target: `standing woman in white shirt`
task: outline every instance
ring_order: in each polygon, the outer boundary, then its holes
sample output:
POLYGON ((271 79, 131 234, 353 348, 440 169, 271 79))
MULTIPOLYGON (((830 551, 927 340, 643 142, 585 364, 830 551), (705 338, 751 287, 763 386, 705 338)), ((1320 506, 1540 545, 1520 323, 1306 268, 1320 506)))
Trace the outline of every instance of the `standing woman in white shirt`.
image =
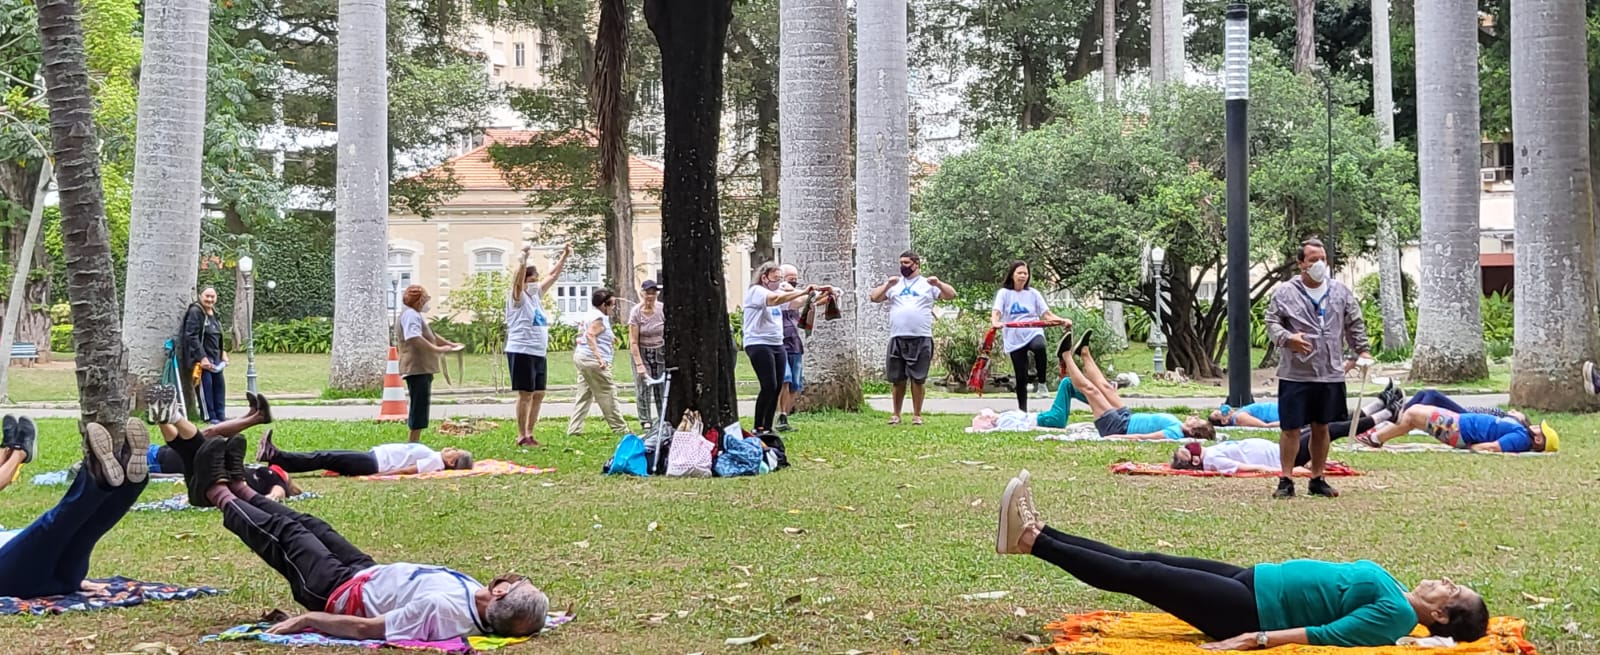
POLYGON ((759 391, 754 409, 753 428, 755 432, 771 432, 786 368, 786 355, 783 345, 782 306, 815 291, 815 284, 787 292, 778 291, 782 278, 780 268, 771 261, 761 265, 743 300, 742 327, 744 349, 751 362, 759 384, 759 391))
POLYGON ((411 285, 404 291, 402 302, 405 307, 400 314, 396 328, 399 334, 398 365, 408 393, 408 414, 409 442, 418 442, 430 419, 432 379, 439 369, 440 353, 460 351, 463 345, 439 337, 432 332, 423 316, 430 306, 431 297, 422 285, 411 285))
POLYGON ((520 273, 513 275, 505 315, 507 330, 506 352, 512 387, 517 393, 516 414, 518 429, 517 446, 539 446, 534 434, 547 384, 548 318, 542 310, 543 297, 560 276, 573 249, 568 244, 547 275, 541 280, 537 267, 528 262, 532 246, 524 245, 519 266, 520 273))
POLYGON ((611 290, 602 288, 593 293, 591 300, 594 310, 586 314, 580 326, 580 333, 573 357, 578 373, 579 396, 567 429, 568 437, 580 434, 592 404, 598 404, 605 420, 612 431, 620 436, 628 427, 617 406, 611 367, 614 354, 615 335, 612 331, 610 316, 616 305, 616 296, 611 290))
POLYGON ((1003 330, 1003 348, 1010 357, 1016 379, 1016 392, 1019 410, 1027 413, 1027 397, 1031 381, 1043 384, 1047 382, 1044 329, 1039 327, 1019 328, 1004 327, 1009 322, 1046 321, 1071 328, 1071 322, 1052 313, 1040 292, 1030 286, 1030 269, 1026 262, 1016 259, 1010 265, 1001 287, 997 292, 991 314, 991 327, 1003 330), (1029 360, 1030 353, 1037 372, 1037 377, 1030 377, 1029 360))

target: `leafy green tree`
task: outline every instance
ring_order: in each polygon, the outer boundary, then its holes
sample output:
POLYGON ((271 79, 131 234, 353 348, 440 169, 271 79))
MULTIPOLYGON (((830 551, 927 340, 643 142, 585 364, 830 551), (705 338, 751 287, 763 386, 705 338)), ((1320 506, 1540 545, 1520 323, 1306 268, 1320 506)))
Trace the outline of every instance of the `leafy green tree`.
MULTIPOLYGON (((1132 93, 1114 105, 1098 102, 1095 91, 1079 83, 1057 91, 1051 108, 1056 118, 1031 132, 995 129, 972 152, 949 159, 922 190, 913 224, 913 244, 929 259, 928 267, 953 283, 993 285, 1011 258, 1029 259, 1040 285, 1102 296, 1153 312, 1153 285, 1140 283, 1141 253, 1145 243, 1165 248, 1167 264, 1163 273, 1172 299, 1161 325, 1168 336, 1171 363, 1199 376, 1218 376, 1219 342, 1226 310, 1223 283, 1208 294, 1200 293, 1203 279, 1220 280, 1225 248, 1223 102, 1218 87, 1169 85, 1162 99, 1132 93)), ((1252 303, 1291 274, 1293 246, 1307 236, 1326 236, 1324 168, 1326 145, 1321 84, 1292 73, 1283 57, 1267 44, 1256 43, 1252 62, 1251 181, 1252 303)), ((1418 213, 1414 157, 1403 148, 1381 149, 1376 124, 1357 110, 1367 87, 1353 80, 1337 79, 1333 179, 1336 238, 1349 257, 1367 254, 1379 213, 1395 217, 1403 232, 1415 234, 1418 213)))

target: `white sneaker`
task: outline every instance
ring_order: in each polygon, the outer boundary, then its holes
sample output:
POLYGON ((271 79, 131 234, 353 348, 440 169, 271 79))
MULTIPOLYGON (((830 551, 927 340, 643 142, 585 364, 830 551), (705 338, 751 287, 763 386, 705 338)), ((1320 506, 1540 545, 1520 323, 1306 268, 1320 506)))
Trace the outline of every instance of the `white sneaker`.
POLYGON ((1019 543, 1025 528, 1033 521, 1031 493, 1026 481, 1020 477, 1010 481, 1001 498, 996 540, 997 554, 1025 554, 1019 543))

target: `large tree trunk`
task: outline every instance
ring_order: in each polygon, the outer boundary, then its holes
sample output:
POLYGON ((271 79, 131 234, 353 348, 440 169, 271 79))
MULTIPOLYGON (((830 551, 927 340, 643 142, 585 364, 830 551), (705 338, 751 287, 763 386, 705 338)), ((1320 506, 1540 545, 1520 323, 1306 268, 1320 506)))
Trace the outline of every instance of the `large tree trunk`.
POLYGON ((206 0, 153 0, 145 5, 145 29, 139 88, 138 122, 123 324, 128 348, 129 373, 134 377, 134 405, 140 405, 139 388, 158 383, 167 359, 164 344, 178 332, 184 310, 195 297, 201 223, 203 217, 201 172, 206 115, 207 61, 210 3, 206 0))
POLYGON ((633 207, 626 157, 621 160, 620 170, 614 171, 615 181, 602 185, 602 189, 611 199, 606 218, 605 234, 606 238, 606 277, 609 284, 615 285, 614 292, 630 301, 625 309, 620 302, 618 310, 625 317, 627 311, 637 299, 633 252, 633 207))
POLYGON ((1103 0, 1102 17, 1102 65, 1103 99, 1108 104, 1115 103, 1117 98, 1117 63, 1116 54, 1117 42, 1116 21, 1118 0, 1103 0))
POLYGON ((1516 22, 1511 34, 1512 114, 1517 147, 1516 259, 1515 338, 1511 400, 1514 405, 1550 411, 1576 412, 1600 409, 1600 401, 1573 380, 1581 378, 1581 362, 1600 359, 1600 323, 1596 314, 1596 247, 1587 135, 1589 91, 1584 6, 1568 0, 1513 0, 1516 22))
POLYGON ((386 4, 380 0, 339 0, 338 85, 337 115, 339 143, 336 165, 335 302, 330 388, 347 391, 380 389, 385 369, 388 338, 388 312, 385 307, 387 238, 386 225, 389 197, 387 64, 386 59, 386 4))
MULTIPOLYGON (((27 281, 32 269, 32 255, 38 245, 46 194, 53 174, 53 163, 47 158, 38 177, 23 242, 17 250, 20 256, 11 259, 13 266, 13 280, 7 298, 4 322, 0 324, 0 357, 7 357, 0 365, 0 401, 9 402, 9 378, 10 360, 9 356, 17 335, 17 330, 23 311, 29 304, 26 294, 27 281)), ((35 342, 41 357, 49 351, 48 343, 42 344, 35 342)))
POLYGON ((908 123, 907 13, 905 0, 868 0, 857 5, 857 124, 855 264, 854 288, 863 291, 862 295, 844 294, 857 309, 857 324, 854 336, 862 374, 875 377, 882 374, 889 330, 887 305, 867 306, 864 291, 875 287, 888 277, 898 275, 898 256, 910 248, 910 161, 908 123))
POLYGON ((1427 382, 1444 383, 1482 378, 1488 375, 1481 317, 1482 282, 1479 255, 1479 156, 1480 144, 1477 4, 1470 0, 1419 0, 1415 3, 1418 136, 1420 173, 1422 227, 1418 330, 1411 377, 1427 382))
POLYGON ((1164 52, 1166 23, 1164 5, 1167 0, 1149 0, 1149 33, 1150 83, 1152 88, 1159 88, 1167 81, 1166 60, 1164 52))
POLYGON ((1185 79, 1186 64, 1185 45, 1186 34, 1184 0, 1162 0, 1163 27, 1162 34, 1162 52, 1164 59, 1163 69, 1165 81, 1182 83, 1185 79))
POLYGON ((631 189, 629 182, 629 156, 626 139, 630 115, 628 98, 624 95, 623 80, 627 67, 627 27, 629 20, 627 4, 621 0, 605 0, 601 3, 594 52, 594 74, 590 81, 590 96, 595 109, 600 149, 601 183, 603 192, 611 199, 605 221, 607 279, 617 294, 631 302, 637 302, 638 294, 634 284, 633 211, 631 189))
MULTIPOLYGON (((855 411, 861 403, 860 369, 855 334, 858 299, 853 292, 857 277, 851 255, 854 225, 851 208, 850 103, 842 100, 849 97, 848 14, 844 0, 781 0, 780 5, 779 79, 781 162, 780 185, 780 227, 786 262, 796 265, 804 282, 841 287, 843 320, 819 322, 805 354, 807 384, 799 403, 802 408, 829 407, 855 411)), ((908 230, 874 245, 874 253, 899 239, 909 240, 908 230)), ((895 211, 886 187, 880 207, 885 212, 895 211)), ((901 133, 904 140, 904 107, 901 103, 901 133)), ((871 260, 873 272, 887 262, 871 260)), ((860 261, 868 262, 868 253, 860 253, 860 261)), ((903 155, 898 166, 909 167, 903 155)), ((863 80, 873 87, 878 82, 863 80)))
POLYGON ((736 351, 728 319, 717 184, 717 157, 722 109, 724 48, 733 0, 645 0, 645 17, 660 46, 663 96, 665 173, 662 194, 663 252, 663 282, 673 290, 664 294, 667 362, 676 368, 666 418, 675 423, 686 409, 697 410, 708 426, 726 426, 738 420, 734 375, 736 351))
MULTIPOLYGON (((1315 22, 1316 0, 1293 0, 1295 12, 1296 38, 1296 44, 1293 61, 1293 68, 1296 73, 1306 73, 1316 61, 1315 42, 1315 22)), ((1476 14, 1475 8, 1470 14, 1475 20, 1476 14)))
POLYGON ((1218 378, 1222 376, 1222 369, 1216 362, 1216 331, 1212 325, 1199 325, 1202 317, 1198 314, 1195 299, 1190 290, 1190 265, 1184 262, 1169 260, 1165 267, 1168 278, 1163 288, 1171 294, 1170 315, 1162 317, 1161 324, 1168 343, 1168 366, 1182 367, 1187 375, 1194 378, 1218 378))
POLYGON ((37 6, 53 156, 56 161, 64 257, 69 280, 68 292, 73 320, 79 404, 83 422, 101 423, 119 442, 125 433, 129 386, 126 351, 122 335, 115 277, 110 274, 113 264, 99 172, 99 148, 77 0, 42 0, 37 6))
MULTIPOLYGON (((1380 284, 1379 304, 1383 322, 1383 349, 1387 351, 1402 351, 1410 346, 1410 337, 1403 291, 1403 271, 1401 261, 1401 246, 1391 217, 1379 216, 1377 252, 1380 284)), ((1372 30, 1374 115, 1380 126, 1380 140, 1383 147, 1392 147, 1394 143, 1394 106, 1392 84, 1389 0, 1372 0, 1372 30)))

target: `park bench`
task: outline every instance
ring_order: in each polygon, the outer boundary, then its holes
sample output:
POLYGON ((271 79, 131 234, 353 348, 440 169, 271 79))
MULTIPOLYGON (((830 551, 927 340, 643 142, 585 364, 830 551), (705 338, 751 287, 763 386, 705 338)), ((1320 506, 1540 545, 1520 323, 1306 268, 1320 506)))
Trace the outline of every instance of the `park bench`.
POLYGON ((16 343, 11 347, 10 360, 21 360, 24 366, 30 366, 38 360, 39 356, 39 352, 36 344, 32 343, 16 343))

